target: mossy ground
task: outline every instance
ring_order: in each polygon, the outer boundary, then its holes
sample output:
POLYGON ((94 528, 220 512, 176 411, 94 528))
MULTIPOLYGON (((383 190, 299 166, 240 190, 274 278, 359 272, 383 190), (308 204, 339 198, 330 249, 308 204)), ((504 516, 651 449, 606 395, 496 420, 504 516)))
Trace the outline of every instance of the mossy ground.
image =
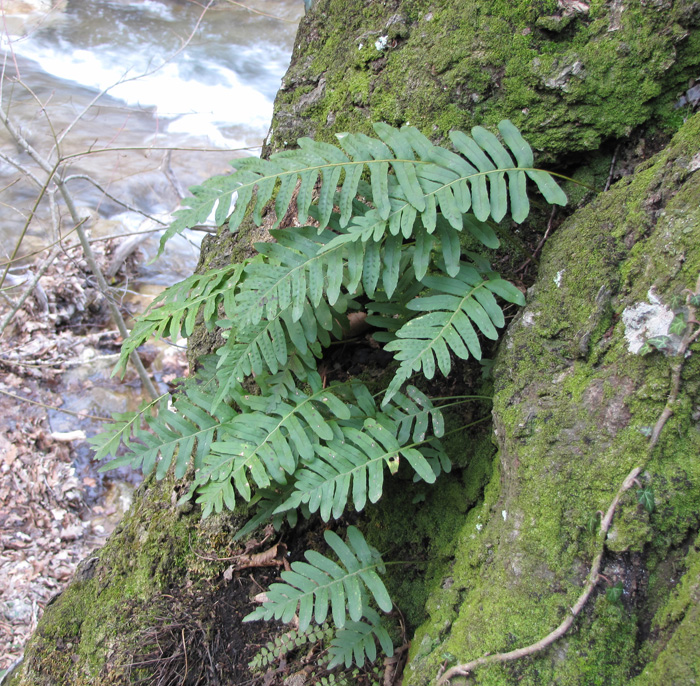
POLYGON ((38 629, 27 648, 21 672, 9 682, 15 686, 84 686, 138 683, 158 683, 158 678, 180 674, 183 683, 216 683, 222 672, 235 681, 249 678, 247 664, 267 632, 240 622, 252 608, 251 599, 257 584, 268 584, 276 569, 252 570, 256 582, 248 572, 244 579, 236 578, 228 585, 221 577, 232 556, 232 532, 238 525, 235 517, 215 516, 201 523, 199 512, 175 506, 181 486, 168 477, 160 483, 149 478, 138 490, 134 505, 105 546, 82 564, 71 584, 47 607, 38 629), (215 666, 206 655, 220 652, 215 666))

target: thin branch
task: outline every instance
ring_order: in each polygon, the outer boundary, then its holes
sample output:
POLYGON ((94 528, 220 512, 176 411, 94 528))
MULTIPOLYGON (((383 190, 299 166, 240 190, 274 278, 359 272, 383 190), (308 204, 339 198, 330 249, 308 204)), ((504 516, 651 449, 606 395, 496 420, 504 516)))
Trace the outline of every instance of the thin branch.
MULTIPOLYGON (((113 320, 123 339, 128 338, 129 332, 119 309, 109 295, 109 288, 95 257, 84 229, 80 223, 80 217, 72 197, 65 184, 62 180, 58 180, 57 185, 72 218, 77 225, 77 233, 85 259, 97 282, 98 289, 105 298, 113 320)), ((159 395, 137 352, 133 351, 129 358, 134 366, 145 389, 153 399, 159 395)))
POLYGON ((610 168, 609 174, 604 188, 604 192, 608 190, 610 187, 613 177, 616 161, 620 146, 618 144, 615 149, 613 155, 610 168))
POLYGON ((266 13, 260 10, 254 8, 242 3, 235 0, 226 0, 227 3, 247 10, 252 13, 260 15, 265 17, 292 24, 296 24, 298 22, 296 20, 292 20, 266 13))
POLYGON ((56 258, 61 251, 60 247, 56 245, 47 258, 38 270, 30 282, 26 286, 19 299, 13 305, 9 313, 4 318, 0 324, 0 337, 2 336, 6 328, 32 292, 37 288, 39 280, 56 258))
POLYGON ((85 174, 75 174, 67 177, 63 180, 64 184, 74 180, 84 180, 90 183, 103 193, 108 198, 128 210, 139 214, 148 219, 158 223, 165 227, 168 224, 146 212, 119 199, 110 193, 98 182, 89 175, 85 174))
POLYGON ((93 148, 73 153, 66 154, 61 157, 61 162, 65 162, 71 159, 102 153, 138 151, 164 151, 195 152, 199 153, 206 152, 242 152, 260 150, 261 146, 250 146, 234 148, 217 148, 166 146, 121 146, 119 147, 93 148))
POLYGON ((93 419, 105 422, 112 423, 114 420, 108 417, 97 416, 73 411, 50 405, 8 392, 0 389, 0 394, 20 401, 47 409, 63 413, 80 418, 84 418, 93 419))
POLYGON ((21 173, 26 176, 40 188, 43 186, 43 183, 28 169, 4 153, 0 151, 0 159, 16 169, 21 173))
MULTIPOLYGON (((97 282, 99 291, 104 296, 113 320, 124 339, 128 338, 129 332, 119 309, 109 295, 109 289, 102 272, 96 260, 83 226, 84 220, 79 214, 72 196, 64 181, 56 174, 60 161, 52 167, 29 143, 21 134, 4 110, 0 107, 0 119, 16 142, 48 175, 47 180, 40 192, 33 209, 13 252, 11 260, 16 257, 19 247, 37 207, 52 180, 56 183, 76 227, 76 231, 82 248, 85 259, 97 282)), ((154 398, 159 395, 137 352, 135 350, 130 356, 130 360, 134 366, 145 390, 154 398)), ((0 282, 0 288, 10 267, 8 262, 0 282)))
MULTIPOLYGON (((32 221, 47 190, 47 184, 44 184, 41 189, 29 214, 21 231, 9 260, 6 264, 2 275, 0 278, 0 288, 2 287, 9 271, 10 265, 15 259, 17 256, 22 243, 32 221)), ((4 111, 0 107, 0 111, 4 116, 4 111)))

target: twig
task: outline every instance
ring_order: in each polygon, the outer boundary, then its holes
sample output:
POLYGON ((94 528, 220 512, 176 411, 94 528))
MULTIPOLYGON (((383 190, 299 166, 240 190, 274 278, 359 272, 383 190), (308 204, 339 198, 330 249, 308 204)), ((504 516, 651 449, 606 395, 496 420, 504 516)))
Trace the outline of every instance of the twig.
POLYGON ((107 191, 103 186, 90 176, 86 174, 75 174, 64 178, 64 184, 74 180, 84 180, 90 183, 103 193, 108 198, 128 210, 139 214, 148 219, 160 224, 165 227, 167 223, 114 196, 107 191))
POLYGON ((185 673, 182 680, 182 684, 184 685, 186 681, 189 669, 188 668, 188 663, 187 650, 185 640, 185 629, 186 628, 182 627, 181 634, 182 638, 182 642, 184 654, 185 664, 185 673))
POLYGON ((16 314, 29 296, 37 286, 39 280, 44 274, 56 258, 61 251, 61 247, 56 245, 42 264, 30 282, 26 286, 19 299, 13 304, 9 313, 5 316, 0 324, 0 338, 7 327, 16 314))
POLYGON ((516 273, 519 273, 527 267, 529 263, 536 259, 537 255, 542 248, 550 233, 553 225, 553 221, 556 213, 556 206, 553 206, 545 233, 540 240, 535 250, 532 254, 521 266, 516 269, 516 273))
MULTIPOLYGON (((60 161, 53 166, 38 153, 22 135, 4 110, 0 107, 0 120, 18 145, 28 154, 47 175, 47 180, 43 186, 30 216, 32 217, 37 206, 52 180, 53 180, 62 196, 71 217, 76 226, 77 233, 86 261, 96 280, 100 292, 104 296, 114 322, 124 339, 128 338, 129 332, 119 309, 109 295, 109 289, 102 272, 96 260, 89 241, 82 225, 84 221, 80 216, 72 196, 64 181, 56 173, 60 165, 60 161)), ((129 358, 136 370, 144 388, 152 398, 158 397, 158 393, 137 352, 133 351, 129 358)), ((0 282, 0 287, 9 268, 8 264, 0 282)), ((19 242, 11 258, 15 259, 19 246, 19 242)), ((20 243, 28 226, 27 224, 20 239, 20 243)), ((58 138, 57 145, 62 139, 58 138)))
POLYGON ((608 190, 611 184, 617 157, 620 145, 618 144, 615 149, 613 155, 610 168, 609 174, 604 188, 604 192, 608 190))
POLYGON ((281 17, 266 13, 260 10, 254 8, 242 3, 235 0, 225 0, 228 4, 240 7, 249 11, 252 13, 260 15, 265 17, 292 24, 297 24, 296 20, 291 20, 281 17))
POLYGON ((0 394, 1 394, 19 401, 38 406, 47 409, 71 415, 80 418, 86 418, 98 420, 103 422, 112 423, 114 420, 108 417, 97 416, 73 411, 50 405, 11 393, 0 389, 0 394))
MULTIPOLYGON (((658 442, 664 426, 673 413, 680 389, 681 375, 686 353, 689 347, 700 335, 700 328, 694 331, 689 326, 679 346, 671 378, 671 389, 664 408, 654 427, 647 447, 646 456, 641 466, 636 467, 627 475, 601 520, 599 532, 599 549, 594 559, 584 588, 577 601, 563 622, 549 634, 535 643, 513 651, 484 656, 465 664, 457 665, 446 671, 437 681, 438 686, 445 684, 453 677, 467 675, 478 667, 488 664, 508 662, 540 652, 566 633, 587 602, 598 581, 601 563, 606 549, 607 536, 617 507, 624 493, 631 488, 649 460, 658 442)), ((688 321, 695 320, 695 307, 689 304, 688 321)), ((696 284, 694 295, 700 294, 700 275, 696 284)))

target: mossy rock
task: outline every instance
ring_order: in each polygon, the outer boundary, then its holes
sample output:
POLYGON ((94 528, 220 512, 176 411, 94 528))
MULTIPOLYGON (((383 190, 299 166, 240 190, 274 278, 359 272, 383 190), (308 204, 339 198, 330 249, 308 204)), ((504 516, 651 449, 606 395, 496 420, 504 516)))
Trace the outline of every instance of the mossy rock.
POLYGON ((447 549, 452 552, 449 589, 436 589, 425 604, 430 618, 416 631, 404 685, 431 684, 442 664, 467 662, 484 654, 509 651, 536 642, 562 622, 580 594, 593 557, 595 538, 588 529, 597 511, 606 511, 626 475, 636 466, 644 466, 639 485, 653 488, 656 507, 650 515, 629 491, 617 509, 602 570, 609 583, 623 582, 622 604, 609 602, 603 581, 568 635, 534 658, 476 670, 470 684, 631 684, 690 684, 700 674, 697 551, 692 547, 700 528, 700 428, 698 422, 700 391, 700 346, 684 361, 680 395, 656 449, 647 462, 648 437, 671 392, 671 366, 678 361, 659 352, 643 355, 630 352, 635 325, 628 314, 638 303, 671 308, 700 278, 700 142, 700 114, 685 125, 668 148, 568 220, 547 243, 537 282, 528 294, 528 304, 508 330, 495 367, 494 427, 499 450, 493 479, 482 507, 469 512, 447 549), (674 573, 664 564, 672 557, 674 573))
POLYGON ((628 136, 637 126, 650 124, 671 131, 678 129, 685 111, 674 107, 691 79, 697 77, 700 60, 700 5, 691 1, 647 3, 565 3, 554 0, 518 1, 389 0, 369 3, 363 0, 318 0, 301 25, 290 67, 277 98, 268 149, 283 149, 305 135, 332 142, 336 132, 371 132, 371 122, 384 121, 396 127, 409 122, 437 141, 444 140, 450 129, 468 130, 475 124, 491 126, 509 117, 536 149, 543 151, 546 161, 561 161, 599 148, 603 142, 628 136))

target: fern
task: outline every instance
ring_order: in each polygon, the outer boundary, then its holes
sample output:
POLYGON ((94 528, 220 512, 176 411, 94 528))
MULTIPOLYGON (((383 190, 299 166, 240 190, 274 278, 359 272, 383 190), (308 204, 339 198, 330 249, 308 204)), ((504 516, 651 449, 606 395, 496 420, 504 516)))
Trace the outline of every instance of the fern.
MULTIPOLYGON (((168 471, 177 452, 175 478, 183 478, 194 452, 196 468, 200 467, 210 448, 212 441, 217 434, 221 437, 236 415, 233 409, 224 405, 212 417, 211 410, 212 398, 194 387, 176 400, 172 408, 168 406, 170 401, 168 397, 161 397, 159 413, 155 417, 141 412, 131 417, 118 434, 129 450, 124 456, 116 457, 101 467, 100 472, 128 465, 134 469, 141 469, 146 476, 155 470, 157 479, 162 479, 168 471), (140 427, 139 417, 143 417, 149 430, 140 427)), ((118 443, 116 435, 111 441, 103 445, 96 454, 96 459, 101 459, 109 454, 116 455, 118 443)), ((102 439, 99 435, 91 442, 96 443, 102 439)))
POLYGON ((324 538, 339 559, 339 564, 313 550, 305 552, 306 562, 293 562, 290 571, 282 572, 281 577, 285 583, 275 583, 268 589, 266 601, 257 609, 245 617, 243 621, 268 620, 274 618, 288 624, 298 615, 299 631, 305 631, 312 621, 323 625, 330 609, 336 627, 343 628, 348 620, 358 622, 371 609, 367 604, 367 591, 382 610, 389 612, 392 608, 392 602, 378 573, 384 573, 385 567, 378 552, 367 544, 359 530, 352 526, 347 529, 348 540, 346 544, 337 534, 330 530, 324 531, 324 538))
POLYGON ((349 668, 354 664, 362 668, 366 660, 374 662, 377 656, 376 643, 375 639, 379 641, 383 653, 388 657, 392 657, 394 652, 391 639, 386 629, 381 623, 381 618, 377 612, 369 607, 365 609, 365 617, 367 621, 351 621, 343 628, 337 631, 329 647, 330 659, 327 668, 331 669, 344 664, 345 668, 349 668))
MULTIPOLYGON (((199 317, 209 327, 218 326, 226 343, 204 362, 194 382, 179 398, 161 400, 157 417, 144 408, 138 413, 118 416, 111 434, 98 437, 98 457, 115 456, 107 468, 129 464, 162 478, 172 467, 178 478, 194 467, 190 490, 181 500, 195 498, 205 516, 246 503, 252 518, 236 534, 237 540, 265 522, 296 524, 298 517, 318 514, 323 521, 342 518, 349 506, 359 512, 382 496, 385 476, 396 474, 402 461, 415 481, 433 483, 452 466, 439 440, 445 430, 442 414, 427 395, 406 383, 417 373, 430 381, 438 371, 449 376, 454 358, 481 360, 481 337, 495 340, 506 321, 499 300, 524 305, 523 293, 493 271, 483 255, 463 251, 463 237, 489 251, 500 247, 492 224, 508 217, 522 223, 530 211, 528 183, 533 182, 548 202, 565 205, 566 197, 549 173, 535 168, 531 149, 510 121, 499 123, 500 139, 482 127, 450 134, 452 149, 435 146, 415 128, 374 124, 376 139, 362 134, 339 134, 337 146, 304 138, 297 149, 274 154, 268 159, 238 159, 233 174, 214 178, 197 187, 160 242, 206 219, 213 210, 217 224, 235 232, 248 212, 257 225, 271 202, 278 219, 270 242, 256 243, 257 257, 192 278, 165 291, 138 323, 124 346, 120 362, 152 335, 166 337, 190 336, 199 317), (316 364, 327 348, 347 330, 347 313, 364 309, 375 340, 394 355, 399 367, 384 390, 381 405, 361 382, 324 386, 316 364), (310 217, 315 225, 276 229, 293 202, 301 224, 310 217), (124 455, 116 456, 121 443, 127 448, 124 455)), ((393 647, 372 603, 387 612, 392 605, 379 574, 385 570, 380 556, 351 525, 347 544, 330 530, 324 534, 339 563, 311 550, 270 588, 267 601, 245 620, 278 618, 288 623, 298 613, 300 633, 332 614, 337 633, 329 647, 331 666, 361 664, 376 657, 376 642, 389 655, 393 647)))
POLYGON ((423 454, 413 446, 401 446, 390 430, 374 419, 366 419, 361 430, 350 427, 344 429, 341 439, 319 446, 316 459, 295 475, 295 490, 290 497, 277 508, 276 513, 298 508, 302 503, 307 505, 311 513, 319 511, 323 521, 329 521, 331 514, 336 520, 344 513, 349 494, 357 511, 363 510, 368 500, 374 504, 382 496, 385 465, 395 474, 402 456, 422 479, 432 484, 435 480, 435 473, 423 454))
POLYGON ((303 632, 293 629, 280 636, 276 636, 273 641, 269 642, 258 652, 248 664, 250 671, 259 672, 267 666, 284 657, 291 652, 310 643, 314 644, 324 641, 330 641, 334 633, 329 622, 325 622, 320 627, 314 628, 310 626, 303 632))
POLYGON ((163 241, 206 218, 216 205, 216 221, 220 226, 227 218, 231 232, 237 230, 249 205, 253 206, 254 221, 260 225, 262 210, 271 198, 277 182, 281 184, 274 203, 279 223, 284 215, 299 180, 296 204, 299 222, 306 222, 319 173, 321 184, 318 201, 320 228, 326 228, 332 211, 336 186, 344 175, 339 201, 341 227, 352 220, 352 206, 364 168, 370 174, 372 198, 376 210, 365 216, 361 233, 364 240, 382 233, 389 222, 395 227, 404 227, 407 234, 417 214, 430 233, 434 227, 438 209, 459 230, 462 215, 471 209, 479 220, 484 221, 490 216, 497 222, 505 216, 510 199, 512 218, 520 224, 529 212, 525 178, 533 179, 549 203, 566 204, 565 196, 549 175, 533 168, 532 151, 517 130, 508 120, 498 125, 508 149, 492 134, 481 127, 474 127, 471 139, 460 132, 453 132, 450 137, 460 155, 434 145, 413 127, 405 126, 399 131, 381 123, 373 125, 380 141, 361 134, 344 134, 337 136, 342 149, 305 138, 299 139, 300 150, 275 153, 268 160, 249 158, 235 161, 237 171, 228 176, 218 177, 192 190, 195 198, 190 209, 179 211, 175 222, 164 235, 163 241), (237 195, 235 209, 229 217, 229 211, 234 191, 237 195), (395 197, 392 204, 390 188, 395 197), (395 175, 389 175, 390 165, 395 175))
POLYGON ((152 336, 164 338, 169 337, 174 341, 181 337, 188 338, 194 329, 197 315, 201 312, 203 321, 209 327, 217 317, 218 304, 222 302, 225 310, 230 311, 232 307, 232 299, 238 280, 242 273, 244 265, 234 264, 220 269, 212 270, 202 275, 196 274, 168 288, 155 299, 144 314, 138 320, 128 339, 123 343, 119 361, 113 373, 124 372, 130 354, 152 336))
POLYGON ((508 282, 493 274, 482 274, 471 264, 463 263, 457 275, 450 279, 444 276, 428 276, 421 282, 430 289, 425 297, 416 298, 407 304, 407 309, 426 313, 409 321, 396 332, 396 339, 386 344, 385 349, 396 352, 396 359, 401 361, 398 371, 388 388, 385 398, 385 403, 415 371, 422 371, 426 378, 432 379, 437 366, 444 375, 448 376, 451 370, 450 350, 459 358, 467 360, 471 356, 481 360, 481 348, 475 327, 486 337, 495 340, 499 337, 495 327, 503 327, 505 323, 502 311, 495 298, 494 293, 510 302, 524 305, 524 298, 521 292, 508 282))

